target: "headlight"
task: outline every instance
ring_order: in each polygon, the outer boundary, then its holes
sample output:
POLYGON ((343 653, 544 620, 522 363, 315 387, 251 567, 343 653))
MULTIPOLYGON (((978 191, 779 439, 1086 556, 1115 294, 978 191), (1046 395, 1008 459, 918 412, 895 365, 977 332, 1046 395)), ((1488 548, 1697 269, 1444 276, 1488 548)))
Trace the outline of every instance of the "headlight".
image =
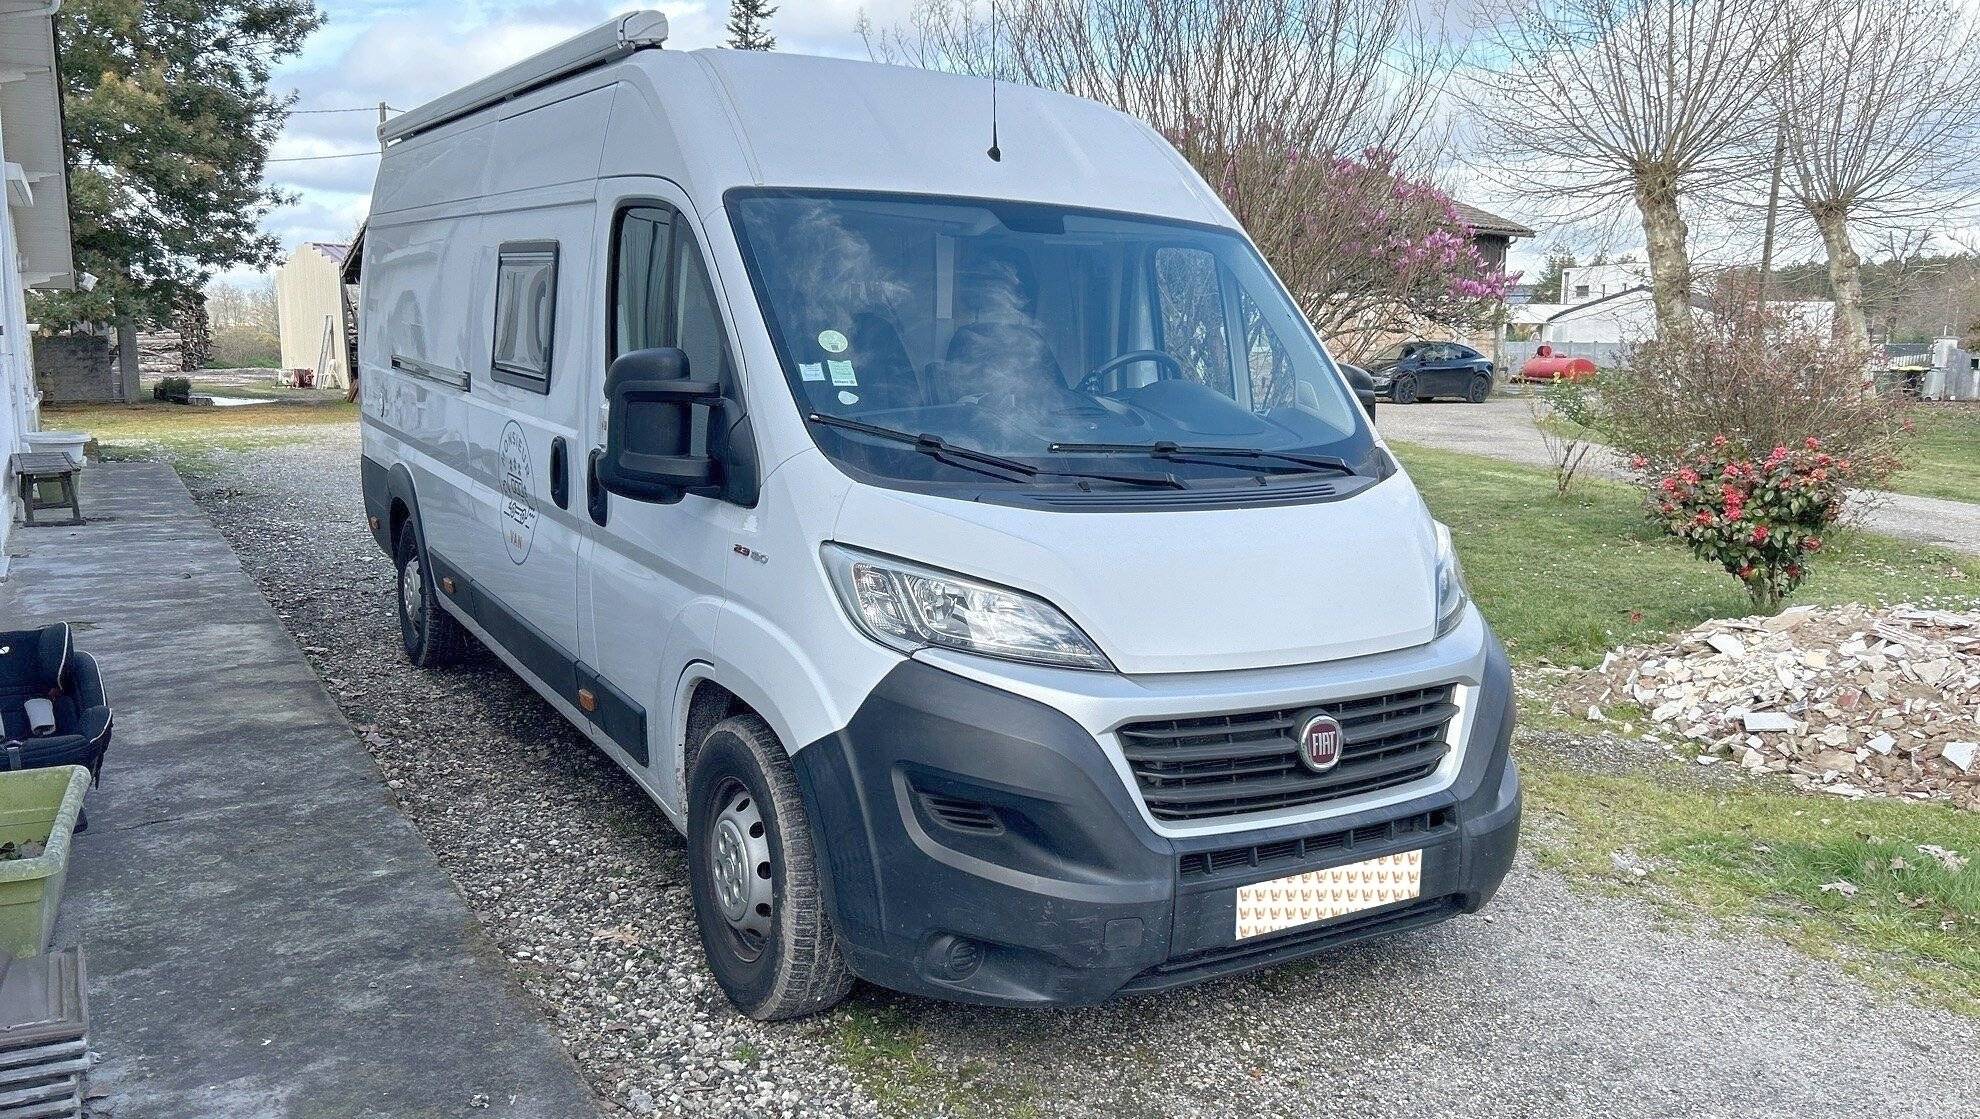
POLYGON ((906 653, 925 646, 945 647, 1016 661, 1093 670, 1112 670, 1112 665, 1091 640, 1057 608, 1035 597, 940 570, 827 543, 821 552, 842 603, 856 624, 877 641, 906 653))
POLYGON ((1462 568, 1453 544, 1451 533, 1446 525, 1436 523, 1437 553, 1436 568, 1437 612, 1438 622, 1436 634, 1440 637, 1455 629, 1461 620, 1469 598, 1462 568))

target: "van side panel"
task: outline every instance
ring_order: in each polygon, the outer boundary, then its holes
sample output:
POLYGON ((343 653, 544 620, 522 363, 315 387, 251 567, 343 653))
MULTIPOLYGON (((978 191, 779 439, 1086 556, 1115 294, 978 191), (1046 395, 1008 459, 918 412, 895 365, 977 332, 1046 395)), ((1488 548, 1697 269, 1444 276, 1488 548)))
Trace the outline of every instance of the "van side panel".
POLYGON ((478 218, 445 217, 422 221, 372 224, 366 234, 365 286, 368 298, 362 322, 362 406, 369 428, 392 449, 369 452, 386 464, 403 463, 414 479, 421 519, 430 547, 459 553, 474 536, 477 511, 468 497, 468 405, 464 391, 433 376, 413 376, 394 364, 412 361, 429 370, 447 370, 469 380, 480 350, 463 325, 486 317, 488 304, 481 285, 446 281, 447 277, 471 276, 478 262, 472 232, 478 218))
POLYGON ((414 479, 428 548, 472 582, 477 603, 499 617, 476 619, 491 632, 524 633, 537 657, 563 665, 544 679, 573 681, 579 645, 575 582, 583 488, 578 433, 589 368, 599 360, 598 327, 602 299, 594 269, 592 185, 612 94, 608 86, 508 108, 508 115, 395 145, 385 158, 367 239, 363 357, 368 454, 385 464, 404 463, 414 479), (497 378, 494 367, 498 272, 505 245, 514 253, 549 248, 556 261, 547 386, 497 378), (579 500, 562 509, 552 499, 553 459, 579 500))

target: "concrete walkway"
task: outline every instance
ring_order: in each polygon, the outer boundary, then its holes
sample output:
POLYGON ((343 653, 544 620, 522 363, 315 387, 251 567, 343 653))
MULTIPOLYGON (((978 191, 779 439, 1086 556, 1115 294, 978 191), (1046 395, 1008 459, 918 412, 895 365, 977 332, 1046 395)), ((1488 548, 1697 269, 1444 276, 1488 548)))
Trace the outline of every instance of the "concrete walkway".
MULTIPOLYGON (((1526 398, 1499 398, 1477 405, 1441 401, 1401 406, 1384 403, 1377 408, 1377 425, 1385 438, 1551 469, 1550 460, 1526 398)), ((1980 504, 1884 492, 1858 491, 1858 520, 1863 528, 1882 534, 1973 555, 1980 555, 1980 504)), ((1625 474, 1612 452, 1600 448, 1587 460, 1592 472, 1619 478, 1625 474)))
POLYGON ((519 992, 426 844, 393 805, 373 763, 230 550, 166 465, 96 464, 84 471, 83 506, 93 523, 77 528, 19 528, 10 577, 0 588, 0 622, 8 628, 67 619, 101 666, 117 723, 103 783, 87 800, 91 829, 76 840, 56 941, 85 945, 91 984, 93 1047, 103 1056, 91 1082, 108 1093, 93 1112, 123 1119, 341 1119, 475 1115, 572 1119, 599 1113, 571 1063, 519 992))

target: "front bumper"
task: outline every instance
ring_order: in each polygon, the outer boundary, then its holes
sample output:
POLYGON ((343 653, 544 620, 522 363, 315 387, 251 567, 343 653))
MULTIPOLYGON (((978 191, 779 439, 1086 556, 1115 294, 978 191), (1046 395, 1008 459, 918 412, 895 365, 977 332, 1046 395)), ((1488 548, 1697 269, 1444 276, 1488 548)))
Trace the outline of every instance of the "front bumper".
POLYGON ((1514 699, 1503 649, 1490 640, 1467 746, 1453 781, 1434 793, 1315 821, 1201 835, 1159 835, 1092 734, 1051 706, 910 659, 884 678, 845 729, 808 745, 793 755, 820 851, 828 903, 847 962, 860 977, 890 988, 939 998, 1004 1005, 1084 1004, 1124 993, 1152 991, 1274 964, 1376 934, 1429 924, 1486 904, 1513 861, 1521 804, 1519 778, 1509 755, 1514 699), (1236 894, 1243 885, 1419 848, 1424 853, 1420 898, 1240 942, 1235 939, 1236 894))

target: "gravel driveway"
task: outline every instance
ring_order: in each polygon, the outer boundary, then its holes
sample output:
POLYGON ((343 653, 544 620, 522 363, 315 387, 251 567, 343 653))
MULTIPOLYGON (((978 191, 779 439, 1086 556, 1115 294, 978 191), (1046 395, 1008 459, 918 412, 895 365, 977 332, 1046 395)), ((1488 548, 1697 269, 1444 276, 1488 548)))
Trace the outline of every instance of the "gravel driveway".
POLYGON ((1973 1021, 1883 998, 1828 966, 1767 942, 1672 924, 1636 900, 1582 897, 1523 858, 1488 914, 1350 949, 1319 962, 1090 1010, 1015 1013, 919 1002, 863 987, 834 1014, 795 1024, 759 1025, 733 1013, 705 972, 692 923, 682 843, 633 785, 491 657, 438 674, 409 670, 398 651, 389 566, 363 528, 355 431, 338 428, 299 444, 236 455, 194 490, 370 746, 386 779, 602 1099, 636 1113, 712 1115, 1019 1114, 1046 1116, 1669 1116, 1944 1116, 1980 1110, 1980 1030, 1973 1021))
MULTIPOLYGON (((1534 421, 1529 397, 1500 397, 1478 405, 1442 401, 1409 405, 1378 404, 1376 424, 1385 438, 1548 468, 1552 464, 1534 421)), ((1980 504, 1894 493, 1858 491, 1856 514, 1863 527, 1882 534, 1980 556, 1980 504)), ((1587 460, 1593 471, 1619 477, 1623 474, 1613 453, 1600 448, 1587 460)))

